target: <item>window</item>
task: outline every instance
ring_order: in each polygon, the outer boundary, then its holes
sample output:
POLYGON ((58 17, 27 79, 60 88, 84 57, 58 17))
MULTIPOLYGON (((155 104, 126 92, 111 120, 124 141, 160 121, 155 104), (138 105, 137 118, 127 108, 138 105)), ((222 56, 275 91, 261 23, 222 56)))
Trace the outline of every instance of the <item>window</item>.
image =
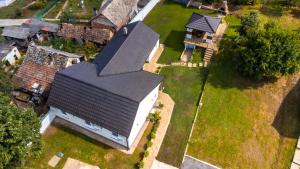
POLYGON ((62 114, 67 115, 66 112, 62 112, 62 114))
POLYGON ((112 132, 112 135, 118 137, 118 133, 114 132, 112 132))
POLYGON ((85 124, 91 126, 93 124, 89 121, 86 121, 85 119, 85 124))

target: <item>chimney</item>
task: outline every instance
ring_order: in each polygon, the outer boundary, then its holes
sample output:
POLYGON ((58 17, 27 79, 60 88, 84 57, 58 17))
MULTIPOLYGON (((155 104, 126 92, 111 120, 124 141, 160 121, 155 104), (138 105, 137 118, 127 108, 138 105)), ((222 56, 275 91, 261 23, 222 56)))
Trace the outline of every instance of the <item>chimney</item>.
POLYGON ((123 27, 123 33, 126 37, 128 35, 128 31, 127 27, 123 27))

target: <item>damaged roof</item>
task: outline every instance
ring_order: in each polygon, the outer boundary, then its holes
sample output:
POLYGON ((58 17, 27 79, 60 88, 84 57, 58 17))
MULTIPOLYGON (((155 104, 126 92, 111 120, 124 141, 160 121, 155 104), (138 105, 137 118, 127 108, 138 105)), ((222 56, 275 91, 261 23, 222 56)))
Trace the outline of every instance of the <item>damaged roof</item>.
POLYGON ((218 28, 219 25, 221 21, 220 18, 203 15, 197 13, 193 13, 188 22, 186 25, 186 28, 189 28, 198 30, 210 33, 215 33, 218 28))

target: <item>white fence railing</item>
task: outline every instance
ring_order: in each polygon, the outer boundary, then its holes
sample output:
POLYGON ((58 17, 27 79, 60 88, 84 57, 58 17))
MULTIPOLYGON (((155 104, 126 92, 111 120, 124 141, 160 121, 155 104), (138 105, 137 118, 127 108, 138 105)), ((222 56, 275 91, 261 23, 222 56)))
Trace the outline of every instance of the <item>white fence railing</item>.
POLYGON ((148 4, 140 11, 139 12, 130 22, 131 23, 138 21, 143 21, 144 19, 157 4, 160 0, 150 0, 150 2, 148 2, 148 4))

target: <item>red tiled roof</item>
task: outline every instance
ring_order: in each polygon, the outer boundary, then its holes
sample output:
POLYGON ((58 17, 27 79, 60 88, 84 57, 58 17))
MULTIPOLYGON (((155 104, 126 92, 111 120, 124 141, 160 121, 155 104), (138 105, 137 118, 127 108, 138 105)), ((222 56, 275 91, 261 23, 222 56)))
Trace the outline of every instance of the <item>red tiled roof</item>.
POLYGON ((25 61, 27 62, 23 62, 23 63, 14 76, 13 79, 19 86, 27 90, 31 90, 33 84, 36 83, 40 84, 46 91, 49 90, 54 78, 55 74, 58 70, 54 68, 44 65, 37 64, 30 61, 25 61))

